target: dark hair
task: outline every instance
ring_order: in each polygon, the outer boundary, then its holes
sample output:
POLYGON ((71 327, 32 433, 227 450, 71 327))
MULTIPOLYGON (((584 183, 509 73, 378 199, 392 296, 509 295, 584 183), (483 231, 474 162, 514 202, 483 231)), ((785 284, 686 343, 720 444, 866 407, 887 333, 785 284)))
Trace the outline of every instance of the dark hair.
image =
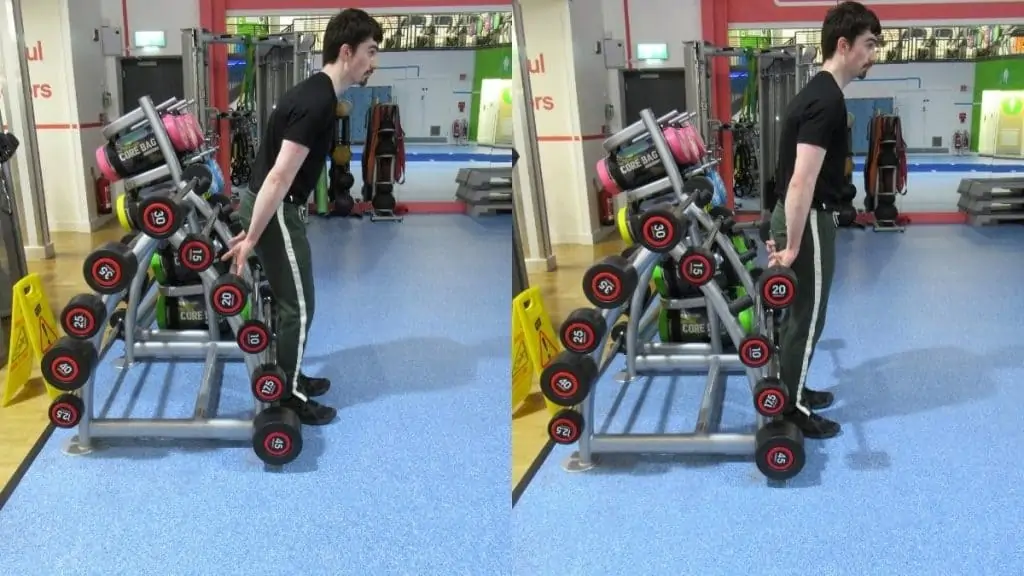
POLYGON ((380 24, 365 11, 358 9, 345 9, 331 18, 324 33, 322 55, 324 65, 334 63, 338 59, 343 45, 349 45, 353 52, 364 42, 371 39, 378 43, 383 41, 383 33, 380 24))
POLYGON ((821 37, 822 60, 830 60, 835 54, 839 40, 845 38, 852 46, 858 36, 869 31, 876 36, 881 36, 881 24, 875 13, 859 2, 846 1, 839 4, 827 12, 822 26, 821 37))

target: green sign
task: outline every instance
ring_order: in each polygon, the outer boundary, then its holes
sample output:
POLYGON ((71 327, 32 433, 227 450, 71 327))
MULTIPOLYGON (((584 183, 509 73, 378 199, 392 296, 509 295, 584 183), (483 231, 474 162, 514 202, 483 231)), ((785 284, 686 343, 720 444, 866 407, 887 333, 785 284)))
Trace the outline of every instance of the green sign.
POLYGON ((668 48, 667 44, 662 43, 660 44, 637 44, 636 56, 640 60, 653 60, 664 61, 668 59, 668 48))
POLYGON ((1024 107, 1024 102, 1019 97, 1011 96, 1004 99, 1001 104, 1002 112, 1007 115, 1014 116, 1019 115, 1024 107))

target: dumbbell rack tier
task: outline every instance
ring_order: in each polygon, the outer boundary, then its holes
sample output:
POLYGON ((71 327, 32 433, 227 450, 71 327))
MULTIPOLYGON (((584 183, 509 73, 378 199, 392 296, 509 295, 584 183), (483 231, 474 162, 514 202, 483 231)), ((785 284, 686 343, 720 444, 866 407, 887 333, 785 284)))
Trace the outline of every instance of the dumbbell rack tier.
MULTIPOLYGON (((560 429, 579 428, 578 449, 565 464, 566 470, 579 471, 593 467, 600 454, 622 453, 641 454, 675 454, 756 455, 760 470, 772 478, 790 477, 803 467, 802 438, 792 425, 757 415, 757 433, 723 433, 719 429, 725 391, 725 378, 728 373, 745 375, 756 398, 766 382, 778 387, 778 363, 769 338, 757 337, 761 362, 757 368, 749 367, 752 337, 746 336, 736 317, 737 310, 754 309, 754 334, 774 335, 774 316, 762 304, 768 281, 755 283, 729 238, 717 232, 722 222, 711 217, 685 193, 683 178, 675 162, 666 162, 666 177, 677 198, 675 223, 669 232, 655 251, 650 246, 638 248, 624 263, 637 279, 629 300, 623 297, 634 284, 631 280, 610 291, 618 296, 600 305, 601 328, 581 330, 592 335, 590 344, 574 353, 572 343, 584 340, 574 338, 572 325, 562 327, 562 340, 566 349, 542 375, 541 390, 557 387, 576 390, 571 400, 578 400, 579 415, 570 407, 553 418, 548 431, 555 437, 560 429), (591 387, 599 381, 624 343, 626 366, 616 379, 627 385, 646 375, 707 373, 707 380, 693 433, 669 434, 611 434, 594 432, 595 402, 591 387), (662 303, 657 297, 648 302, 646 291, 657 263, 663 260, 677 262, 682 270, 695 261, 704 267, 703 274, 713 276, 717 264, 730 266, 748 295, 730 303, 717 282, 709 278, 699 288, 704 298, 662 303), (662 305, 684 308, 705 304, 711 342, 707 344, 644 343, 662 305), (572 376, 576 386, 558 384, 563 357, 567 365, 582 366, 583 379, 572 376), (766 470, 767 457, 788 453, 787 469, 778 473, 766 470), (610 328, 628 310, 642 313, 629 312, 625 330, 618 337, 610 328), (725 353, 722 343, 723 329, 741 353, 725 353), (706 257, 711 246, 717 246, 720 256, 706 257)), ((605 150, 612 150, 647 132, 662 158, 672 158, 658 121, 649 109, 641 111, 641 120, 606 141, 605 150)), ((584 284, 596 287, 601 272, 595 267, 584 276, 584 284)), ((648 240, 640 245, 656 244, 648 240)))
MULTIPOLYGON (((126 192, 144 187, 167 179, 172 177, 170 166, 165 163, 155 168, 120 180, 126 192)), ((115 138, 119 133, 126 131, 133 131, 146 125, 148 121, 139 108, 105 126, 102 131, 104 138, 109 139, 115 138)), ((153 107, 159 113, 173 113, 184 109, 194 104, 194 100, 181 100, 173 97, 153 107)), ((181 167, 205 161, 217 152, 217 147, 205 144, 180 163, 181 167)))
MULTIPOLYGON (((897 186, 897 177, 900 168, 898 164, 881 164, 876 167, 875 174, 875 221, 872 228, 877 232, 905 232, 905 227, 899 224, 899 211, 897 207, 899 192, 897 186), (892 205, 894 217, 890 219, 878 219, 878 206, 892 205)), ((879 142, 883 152, 878 155, 879 159, 884 158, 897 158, 896 148, 898 141, 894 139, 884 139, 879 142)))
MULTIPOLYGON (((370 183, 371 199, 377 197, 377 185, 386 185, 390 187, 390 194, 395 195, 395 175, 397 156, 393 154, 374 155, 374 165, 371 169, 372 178, 370 183), (386 180, 380 179, 386 176, 386 180), (386 169, 381 168, 386 165, 386 169)), ((404 217, 395 213, 395 209, 382 209, 374 207, 371 202, 370 218, 372 222, 381 221, 402 222, 404 217)), ((391 128, 378 129, 378 133, 394 135, 397 131, 391 128)))
MULTIPOLYGON (((148 96, 139 100, 140 108, 117 122, 124 126, 135 124, 140 116, 149 121, 167 163, 167 168, 177 188, 170 200, 181 209, 182 225, 163 241, 141 233, 129 245, 134 263, 140 264, 126 292, 105 295, 102 299, 109 319, 121 301, 128 301, 120 329, 104 340, 105 330, 101 330, 86 342, 98 351, 96 362, 100 362, 120 335, 124 341, 124 355, 119 365, 126 370, 139 360, 176 360, 192 358, 206 360, 193 417, 186 419, 125 419, 97 418, 94 413, 94 377, 91 373, 79 391, 82 407, 76 434, 65 449, 70 455, 92 452, 95 440, 117 438, 160 438, 253 441, 254 418, 213 418, 219 396, 219 367, 222 360, 243 358, 250 375, 268 359, 268 351, 261 354, 244 354, 236 342, 221 340, 218 318, 207 297, 208 331, 168 331, 148 328, 160 287, 154 283, 144 295, 148 279, 148 264, 155 250, 165 241, 179 251, 189 231, 215 233, 224 246, 232 235, 226 224, 218 220, 220 208, 211 206, 193 191, 198 182, 197 177, 183 182, 182 170, 156 108, 148 96), (197 214, 206 220, 207 226, 201 226, 197 214)), ((199 272, 205 294, 209 294, 219 277, 214 267, 199 272)), ((225 319, 236 334, 242 329, 243 322, 237 315, 225 319)), ((245 278, 251 282, 255 280, 250 269, 245 278)), ((266 407, 256 402, 257 413, 266 407)), ((258 285, 250 284, 258 297, 258 285)), ((257 314, 263 313, 262 306, 256 306, 257 314)))

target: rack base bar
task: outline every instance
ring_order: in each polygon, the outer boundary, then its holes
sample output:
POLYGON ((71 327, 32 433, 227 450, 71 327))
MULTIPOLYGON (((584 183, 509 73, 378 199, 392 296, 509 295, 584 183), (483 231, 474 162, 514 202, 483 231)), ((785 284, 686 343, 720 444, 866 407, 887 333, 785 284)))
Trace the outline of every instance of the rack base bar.
POLYGON ((140 438, 156 438, 243 441, 251 441, 253 434, 253 421, 240 419, 96 419, 90 425, 90 435, 92 440, 100 439, 125 438, 135 439, 140 438))

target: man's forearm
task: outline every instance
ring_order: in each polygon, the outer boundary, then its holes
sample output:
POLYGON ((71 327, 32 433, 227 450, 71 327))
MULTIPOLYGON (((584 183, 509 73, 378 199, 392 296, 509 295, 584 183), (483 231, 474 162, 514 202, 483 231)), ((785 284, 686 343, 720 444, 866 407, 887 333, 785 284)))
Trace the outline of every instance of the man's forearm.
POLYGON ((791 182, 785 200, 785 207, 787 242, 786 249, 799 251, 801 241, 808 216, 813 195, 814 185, 795 182, 791 182))
POLYGON ((261 236, 287 194, 291 183, 275 175, 271 172, 265 180, 254 203, 253 211, 250 225, 246 235, 255 243, 261 236))

